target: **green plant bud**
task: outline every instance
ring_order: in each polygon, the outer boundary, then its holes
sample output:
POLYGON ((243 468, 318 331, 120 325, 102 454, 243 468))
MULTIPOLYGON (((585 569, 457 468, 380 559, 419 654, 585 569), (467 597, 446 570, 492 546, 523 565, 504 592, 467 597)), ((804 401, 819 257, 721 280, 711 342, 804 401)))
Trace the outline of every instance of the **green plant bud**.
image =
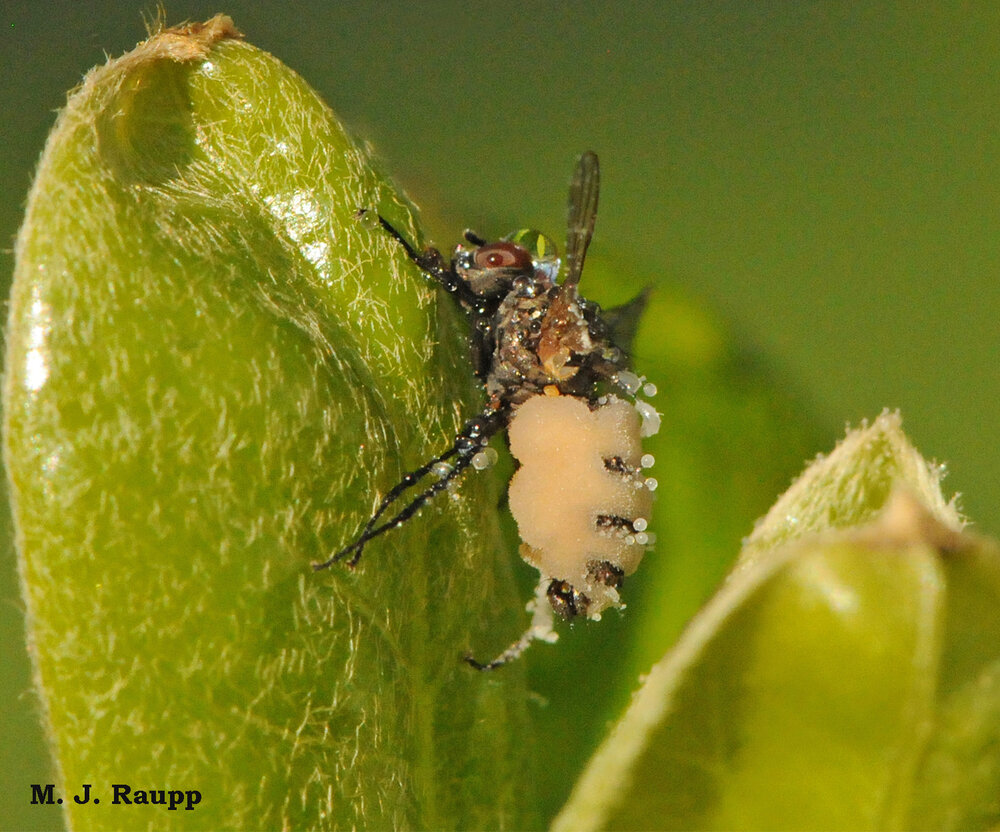
POLYGON ((555 829, 995 829, 1000 813, 1000 546, 962 531, 956 511, 939 493, 936 469, 924 462, 902 434, 897 416, 884 414, 873 425, 852 432, 830 456, 814 462, 759 526, 747 549, 753 551, 648 676, 632 704, 592 760, 556 823, 555 829))
POLYGON ((17 245, 4 404, 5 437, 30 642, 68 820, 73 828, 435 828, 529 823, 523 675, 515 669, 486 683, 458 660, 500 623, 515 632, 523 607, 495 526, 498 493, 489 473, 466 480, 460 502, 445 500, 367 555, 357 570, 311 571, 368 519, 372 499, 454 434, 474 397, 459 316, 382 233, 354 220, 359 207, 376 209, 413 235, 411 211, 308 85, 274 58, 241 41, 227 17, 160 32, 132 52, 92 71, 70 98, 44 150, 17 245), (112 803, 114 783, 140 790, 198 790, 201 802, 191 810, 112 803), (100 805, 73 802, 85 782, 100 805))

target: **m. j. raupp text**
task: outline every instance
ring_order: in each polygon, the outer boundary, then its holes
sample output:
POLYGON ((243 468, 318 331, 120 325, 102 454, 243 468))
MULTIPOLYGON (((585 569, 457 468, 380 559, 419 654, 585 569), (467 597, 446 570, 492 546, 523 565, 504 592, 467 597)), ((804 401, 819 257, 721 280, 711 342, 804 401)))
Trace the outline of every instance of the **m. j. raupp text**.
MULTIPOLYGON (((184 809, 191 812, 201 801, 202 796, 199 790, 135 789, 126 784, 111 784, 112 794, 111 805, 148 805, 163 806, 170 810, 184 809)), ((31 784, 31 804, 36 805, 63 804, 63 797, 55 798, 55 784, 31 784)), ((82 784, 80 791, 71 798, 76 804, 83 805, 87 804, 96 805, 101 804, 101 799, 92 792, 92 784, 82 784)))

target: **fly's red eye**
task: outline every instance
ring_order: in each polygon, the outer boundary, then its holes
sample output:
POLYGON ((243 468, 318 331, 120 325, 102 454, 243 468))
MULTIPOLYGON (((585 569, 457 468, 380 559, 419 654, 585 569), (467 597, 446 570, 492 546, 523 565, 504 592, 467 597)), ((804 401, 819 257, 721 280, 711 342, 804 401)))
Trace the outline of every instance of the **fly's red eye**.
POLYGON ((478 267, 486 269, 507 268, 522 270, 529 270, 533 267, 530 255, 526 249, 513 243, 504 241, 481 247, 475 252, 475 262, 478 267))
POLYGON ((487 254, 485 258, 487 265, 491 267, 498 267, 512 264, 514 259, 512 255, 506 252, 493 251, 487 254))

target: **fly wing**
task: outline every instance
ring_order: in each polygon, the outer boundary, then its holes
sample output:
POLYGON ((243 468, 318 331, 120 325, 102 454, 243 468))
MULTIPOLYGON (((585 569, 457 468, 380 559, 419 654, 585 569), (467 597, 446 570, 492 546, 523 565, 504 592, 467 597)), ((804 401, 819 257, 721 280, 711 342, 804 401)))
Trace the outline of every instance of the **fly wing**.
POLYGON ((599 164, 597 155, 591 151, 586 151, 578 160, 570 186, 566 256, 568 271, 563 285, 576 285, 579 281, 587 249, 594 231, 599 193, 599 164))
POLYGON ((624 353, 626 360, 626 367, 632 367, 633 344, 640 321, 648 303, 651 292, 651 287, 647 286, 636 297, 624 304, 610 309, 601 310, 601 318, 608 330, 609 340, 624 353))

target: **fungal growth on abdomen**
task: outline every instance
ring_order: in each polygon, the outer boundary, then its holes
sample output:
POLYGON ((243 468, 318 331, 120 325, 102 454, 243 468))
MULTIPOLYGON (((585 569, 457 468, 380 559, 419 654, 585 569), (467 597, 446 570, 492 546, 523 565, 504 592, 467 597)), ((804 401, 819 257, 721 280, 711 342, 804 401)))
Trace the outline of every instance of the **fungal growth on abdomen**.
POLYGON ((647 528, 653 497, 643 473, 643 456, 640 441, 640 416, 633 405, 610 394, 594 407, 576 396, 534 396, 516 409, 508 429, 511 454, 521 463, 509 486, 509 503, 522 539, 521 556, 540 571, 542 580, 556 589, 546 589, 555 609, 567 619, 580 614, 596 620, 608 606, 621 606, 618 590, 623 579, 635 571, 651 539, 647 528))

